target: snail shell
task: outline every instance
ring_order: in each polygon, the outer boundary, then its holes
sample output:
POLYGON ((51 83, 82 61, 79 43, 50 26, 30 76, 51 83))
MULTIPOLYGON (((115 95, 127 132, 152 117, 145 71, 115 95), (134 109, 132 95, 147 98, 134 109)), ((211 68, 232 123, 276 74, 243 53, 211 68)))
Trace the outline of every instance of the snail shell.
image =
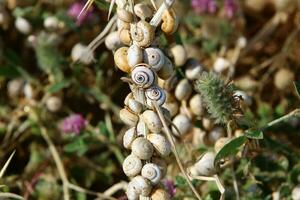
POLYGON ((137 114, 141 113, 142 109, 143 109, 143 105, 139 102, 131 98, 128 100, 128 106, 130 110, 137 114))
POLYGON ((163 108, 165 108, 170 112, 170 116, 173 117, 177 114, 179 110, 179 106, 177 102, 176 101, 174 102, 166 102, 163 104, 163 108))
POLYGON ((189 79, 182 79, 178 84, 175 89, 175 96, 179 101, 186 100, 189 98, 192 92, 192 87, 188 80, 189 79))
POLYGON ((128 47, 123 47, 119 48, 115 53, 114 56, 114 60, 117 67, 124 72, 129 73, 131 69, 129 65, 128 66, 127 55, 128 47))
POLYGON ((140 19, 144 20, 152 17, 153 13, 153 11, 149 5, 143 3, 139 3, 134 6, 134 11, 135 15, 139 17, 140 19))
POLYGON ((133 68, 136 65, 143 62, 143 53, 142 49, 138 46, 133 44, 133 45, 130 46, 128 50, 127 58, 129 66, 133 68))
POLYGON ((176 66, 180 66, 184 65, 187 59, 187 53, 183 45, 176 45, 171 48, 171 52, 174 58, 174 62, 176 66))
POLYGON ((204 69, 203 68, 200 64, 196 59, 191 58, 190 60, 189 58, 185 65, 186 68, 185 73, 186 77, 190 80, 195 80, 199 78, 200 78, 201 73, 204 69))
POLYGON ((168 9, 163 13, 162 18, 163 24, 162 22, 161 28, 164 33, 168 35, 170 35, 172 34, 177 30, 179 22, 175 12, 173 9, 168 9))
POLYGON ((174 135, 179 136, 185 135, 189 130, 191 127, 191 121, 187 116, 183 114, 178 114, 180 115, 175 116, 173 120, 172 121, 175 126, 176 126, 180 133, 178 133, 174 127, 172 127, 172 131, 174 135))
POLYGON ((117 8, 117 13, 118 19, 119 19, 125 22, 130 23, 133 21, 133 14, 125 9, 123 8, 119 8, 118 10, 117 8))
POLYGON ((136 156, 132 154, 128 156, 127 156, 124 161, 123 164, 123 170, 127 177, 133 177, 137 175, 141 172, 143 165, 142 166, 142 161, 136 156))
POLYGON ((146 125, 144 121, 140 119, 137 125, 136 131, 138 136, 142 136, 146 137, 146 136, 149 132, 149 130, 146 125))
POLYGON ((124 103, 127 107, 129 103, 129 99, 133 99, 133 94, 131 91, 125 98, 124 103))
POLYGON ((133 125, 137 124, 139 117, 137 115, 125 108, 123 108, 122 110, 121 108, 119 115, 121 120, 126 124, 130 126, 135 126, 133 125))
POLYGON ((32 31, 32 27, 28 20, 22 17, 17 17, 15 21, 15 26, 17 30, 23 34, 27 35, 28 34, 32 31))
POLYGON ((146 139, 142 137, 137 137, 133 142, 131 147, 132 149, 132 153, 138 157, 138 158, 142 160, 146 160, 150 159, 153 154, 153 147, 151 143, 146 139))
POLYGON ((144 59, 145 63, 149 64, 154 71, 159 71, 163 66, 165 62, 165 56, 163 52, 158 48, 152 47, 148 47, 150 48, 146 48, 144 52, 144 59))
POLYGON ((281 68, 275 73, 274 80, 274 84, 277 89, 282 90, 287 90, 288 87, 291 86, 295 77, 294 74, 294 72, 290 70, 285 68, 281 68))
POLYGON ((112 32, 105 38, 105 44, 108 49, 113 51, 114 50, 120 47, 122 44, 121 40, 119 38, 119 33, 116 31, 112 32))
POLYGON ((210 176, 214 174, 215 172, 214 164, 215 154, 212 152, 206 152, 194 165, 194 167, 197 173, 197 175, 208 176, 210 176))
POLYGON ((149 23, 145 21, 139 21, 138 23, 132 24, 131 25, 130 30, 131 36, 133 40, 134 41, 132 42, 140 47, 146 47, 150 46, 154 39, 155 33, 154 34, 155 29, 149 23))
POLYGON ((169 155, 171 151, 171 146, 169 142, 166 138, 166 137, 160 134, 154 133, 147 135, 147 139, 150 141, 153 146, 155 150, 160 156, 165 157, 169 155))
POLYGON ((128 149, 130 149, 133 141, 134 141, 137 136, 136 132, 135 127, 133 127, 129 129, 124 133, 123 140, 123 146, 128 149))
POLYGON ((189 103, 190 109, 192 113, 198 116, 201 116, 204 112, 204 110, 202 104, 202 99, 200 94, 198 94, 194 95, 190 100, 189 103))
POLYGON ((144 178, 148 179, 151 183, 151 184, 155 185, 158 184, 162 177, 162 172, 161 174, 160 167, 157 165, 152 163, 148 163, 144 165, 142 169, 141 174, 144 178))
POLYGON ((216 141, 222 137, 224 137, 225 133, 224 129, 221 127, 215 127, 209 132, 208 137, 209 141, 211 144, 215 144, 216 141))
POLYGON ((130 23, 123 21, 119 19, 117 19, 117 26, 118 30, 124 29, 129 30, 130 28, 130 23))
POLYGON ((231 64, 229 60, 225 58, 222 57, 218 57, 214 63, 213 68, 215 72, 221 73, 230 67, 231 64))
POLYGON ((165 175, 167 174, 167 164, 165 160, 160 157, 152 157, 151 161, 158 166, 159 166, 162 173, 162 178, 166 176, 165 175))
POLYGON ((166 97, 165 93, 161 88, 156 86, 153 86, 151 87, 147 89, 146 89, 145 93, 146 97, 146 102, 149 107, 152 108, 152 101, 156 101, 159 106, 163 105, 165 101, 166 97))
POLYGON ((132 39, 131 38, 129 29, 127 29, 123 28, 119 30, 119 35, 120 41, 124 44, 129 46, 132 42, 132 39))
POLYGON ((132 190, 136 192, 134 193, 141 195, 146 196, 150 195, 152 188, 150 181, 141 176, 136 176, 129 182, 128 186, 129 190, 132 190))
POLYGON ((222 149, 224 145, 230 141, 231 140, 227 137, 222 137, 218 139, 215 144, 214 147, 215 152, 217 153, 222 149))
POLYGON ((141 116, 141 119, 145 122, 147 126, 150 131, 151 132, 155 133, 159 133, 162 129, 162 125, 163 126, 161 121, 159 117, 154 111, 150 110, 146 110, 141 116))
POLYGON ((53 112, 57 112, 61 109, 62 105, 62 99, 60 97, 56 96, 50 96, 46 101, 46 106, 49 111, 53 112))
POLYGON ((164 58, 165 62, 161 69, 157 72, 157 74, 159 77, 160 78, 164 80, 165 80, 169 79, 174 72, 174 67, 171 61, 168 57, 165 56, 164 58))
POLYGON ((155 189, 154 189, 151 194, 151 200, 170 200, 171 198, 168 192, 163 189, 159 188, 155 189))
POLYGON ((127 199, 130 200, 139 200, 139 195, 136 190, 133 186, 133 184, 128 184, 126 191, 127 199))
POLYGON ((131 75, 132 81, 139 87, 143 88, 147 88, 151 86, 155 81, 155 76, 154 72, 150 69, 142 65, 139 65, 133 69, 131 75))

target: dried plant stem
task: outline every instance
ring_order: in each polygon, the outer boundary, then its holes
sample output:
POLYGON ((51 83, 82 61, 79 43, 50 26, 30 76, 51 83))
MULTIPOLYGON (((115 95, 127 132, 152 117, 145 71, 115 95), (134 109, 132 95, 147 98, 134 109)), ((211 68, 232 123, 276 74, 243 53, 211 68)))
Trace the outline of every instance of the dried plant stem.
POLYGON ((0 192, 0 199, 5 198, 10 198, 23 200, 24 198, 23 197, 13 193, 4 192, 6 193, 2 192, 4 193, 0 192))
POLYGON ((5 164, 2 168, 0 172, 0 178, 2 178, 7 168, 13 157, 15 153, 15 149, 8 159, 5 164))
POLYGON ((127 187, 128 183, 124 181, 120 181, 122 182, 119 182, 113 185, 104 192, 103 194, 107 196, 110 196, 117 192, 119 190, 123 190, 125 191, 127 187))
POLYGON ((172 150, 174 154, 178 165, 181 171, 185 177, 191 189, 197 198, 198 200, 202 200, 201 196, 199 194, 196 189, 193 185, 183 166, 181 161, 180 160, 178 152, 177 152, 175 143, 171 133, 170 129, 169 129, 163 114, 157 103, 158 102, 152 101, 152 105, 154 105, 155 109, 157 112, 161 121, 162 121, 163 126, 165 129, 168 139, 170 142, 172 146, 172 150))
POLYGON ((277 124, 288 119, 292 117, 299 117, 300 119, 300 109, 296 109, 291 112, 283 116, 268 123, 266 127, 262 129, 265 129, 272 126, 277 124))

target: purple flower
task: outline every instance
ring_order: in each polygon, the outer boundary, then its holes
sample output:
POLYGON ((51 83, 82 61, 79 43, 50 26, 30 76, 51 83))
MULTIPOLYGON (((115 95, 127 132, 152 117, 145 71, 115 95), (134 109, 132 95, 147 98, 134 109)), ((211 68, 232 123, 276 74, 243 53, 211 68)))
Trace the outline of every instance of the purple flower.
POLYGON ((81 114, 74 114, 64 119, 59 126, 59 128, 62 132, 67 133, 75 134, 78 135, 81 131, 82 130, 86 127, 87 123, 87 121, 83 118, 81 114))
POLYGON ((81 1, 77 1, 70 6, 68 10, 68 15, 74 19, 76 20, 76 24, 79 26, 86 21, 92 18, 93 14, 93 9, 92 7, 87 10, 86 12, 82 13, 80 17, 78 17, 85 4, 85 3, 81 1))
POLYGON ((225 16, 229 17, 227 18, 232 18, 236 11, 237 11, 238 7, 237 2, 234 0, 225 0, 224 5, 224 12, 225 16))
POLYGON ((217 8, 217 6, 215 0, 192 0, 191 3, 191 5, 195 11, 201 13, 205 12, 212 13, 216 12, 217 8))
POLYGON ((175 196, 176 192, 176 189, 174 184, 172 180, 164 180, 163 183, 167 191, 171 197, 171 198, 175 196))

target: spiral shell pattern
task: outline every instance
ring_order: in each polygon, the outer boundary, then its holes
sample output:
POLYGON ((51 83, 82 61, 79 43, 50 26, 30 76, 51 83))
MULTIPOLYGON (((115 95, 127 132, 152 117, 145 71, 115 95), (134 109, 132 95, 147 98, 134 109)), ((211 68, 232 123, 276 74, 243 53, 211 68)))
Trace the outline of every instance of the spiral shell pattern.
POLYGON ((146 98, 146 102, 149 107, 152 108, 152 101, 156 101, 159 106, 160 106, 165 103, 166 95, 165 93, 160 87, 155 86, 148 88, 145 92, 146 98))
POLYGON ((149 64, 154 71, 156 71, 160 70, 163 66, 165 62, 165 56, 162 51, 158 48, 152 47, 148 47, 150 48, 146 48, 144 52, 144 59, 145 63, 149 64))
POLYGON ((125 174, 129 177, 131 177, 135 176, 139 174, 142 168, 142 161, 136 156, 132 154, 125 158, 125 159, 123 163, 123 170, 125 174))
POLYGON ((131 77, 134 83, 139 87, 143 88, 147 88, 151 86, 155 81, 155 76, 152 70, 146 67, 141 65, 136 67, 132 70, 131 77))
POLYGON ((152 144, 146 139, 142 137, 137 137, 133 142, 131 147, 132 149, 132 153, 138 157, 139 159, 144 160, 150 159, 153 154, 154 149, 153 148, 152 144))
POLYGON ((140 47, 146 47, 150 46, 154 39, 155 34, 154 31, 154 27, 151 26, 148 22, 144 21, 139 21, 138 23, 134 24, 131 25, 130 31, 132 39, 133 39, 133 43, 139 46, 140 47))
POLYGON ((151 163, 148 163, 144 165, 142 169, 141 174, 144 178, 148 179, 153 185, 157 184, 161 179, 162 175, 160 168, 160 167, 155 164, 151 163))

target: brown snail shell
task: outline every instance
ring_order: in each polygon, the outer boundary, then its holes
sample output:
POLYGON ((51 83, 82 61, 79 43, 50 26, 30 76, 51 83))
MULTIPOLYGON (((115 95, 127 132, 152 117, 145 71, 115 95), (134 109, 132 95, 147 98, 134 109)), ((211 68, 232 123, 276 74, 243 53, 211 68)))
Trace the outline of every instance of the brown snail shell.
POLYGON ((115 53, 114 56, 114 60, 117 67, 124 72, 129 73, 131 69, 129 65, 128 66, 127 55, 128 47, 123 47, 119 48, 115 53))

